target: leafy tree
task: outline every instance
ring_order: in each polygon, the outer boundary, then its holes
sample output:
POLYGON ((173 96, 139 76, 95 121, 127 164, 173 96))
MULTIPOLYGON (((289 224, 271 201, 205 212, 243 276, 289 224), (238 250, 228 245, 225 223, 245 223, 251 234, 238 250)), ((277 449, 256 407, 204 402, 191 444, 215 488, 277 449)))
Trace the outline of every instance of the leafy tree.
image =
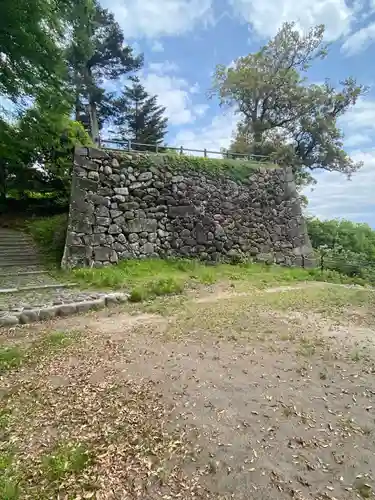
POLYGON ((2 0, 1 6, 0 33, 0 94, 15 101, 21 97, 34 96, 42 89, 49 87, 52 91, 61 89, 61 85, 66 79, 66 67, 63 55, 63 43, 68 21, 74 0, 2 0))
POLYGON ((217 66, 214 78, 212 93, 218 95, 221 104, 233 106, 241 118, 235 138, 231 146, 231 151, 268 155, 281 162, 290 164, 296 171, 301 173, 301 183, 311 181, 310 172, 316 169, 322 169, 341 172, 350 175, 361 167, 361 163, 354 162, 343 149, 343 135, 336 122, 357 100, 366 90, 362 85, 358 85, 354 79, 350 77, 343 82, 341 90, 337 90, 327 81, 320 85, 308 83, 304 75, 314 61, 324 58, 327 54, 327 47, 323 42, 324 26, 317 26, 304 35, 295 30, 294 23, 285 23, 274 38, 257 52, 237 59, 232 67, 217 66))
POLYGON ((165 136, 167 132, 167 119, 164 115, 166 108, 157 104, 157 96, 150 96, 140 82, 136 81, 130 86, 126 86, 116 104, 117 112, 117 117, 115 120, 121 138, 125 138, 137 143, 157 145, 162 145, 165 136))
POLYGON ((72 121, 69 117, 70 107, 68 102, 58 101, 58 95, 43 94, 14 124, 4 123, 0 131, 0 148, 2 152, 0 164, 0 189, 2 206, 6 204, 6 194, 10 191, 21 193, 28 191, 49 192, 58 192, 65 197, 69 195, 72 163, 72 153, 74 146, 93 144, 80 123, 72 121))
POLYGON ((356 254, 361 255, 367 260, 375 262, 375 231, 367 224, 354 222, 346 220, 330 220, 322 221, 317 218, 308 218, 307 221, 309 235, 314 248, 324 247, 327 249, 335 249, 338 251, 349 251, 356 254))
POLYGON ((91 4, 87 6, 87 0, 78 0, 76 8, 72 41, 67 51, 67 55, 70 66, 71 79, 75 89, 75 104, 76 120, 81 121, 89 130, 94 142, 98 142, 99 130, 107 119, 113 116, 114 112, 113 103, 113 93, 106 92, 103 86, 105 82, 114 81, 125 75, 134 72, 143 65, 143 56, 134 56, 133 49, 125 44, 124 35, 119 25, 111 12, 102 8, 96 0, 91 0, 91 4))

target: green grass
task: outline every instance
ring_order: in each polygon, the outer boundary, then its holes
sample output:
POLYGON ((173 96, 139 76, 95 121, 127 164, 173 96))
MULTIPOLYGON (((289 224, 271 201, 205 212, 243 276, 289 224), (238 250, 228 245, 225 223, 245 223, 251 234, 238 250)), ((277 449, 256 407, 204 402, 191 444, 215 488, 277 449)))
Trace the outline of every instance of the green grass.
POLYGON ((332 271, 323 272, 318 269, 289 268, 273 265, 250 263, 209 265, 196 260, 180 259, 163 260, 159 259, 140 260, 132 260, 122 261, 118 265, 101 268, 86 268, 73 270, 71 278, 84 286, 100 289, 125 289, 131 291, 131 300, 139 301, 152 297, 182 292, 186 287, 198 284, 210 285, 220 280, 229 281, 242 281, 261 289, 271 286, 296 283, 306 281, 323 281, 350 284, 354 283, 363 284, 363 280, 356 279, 341 275, 332 271))
POLYGON ((134 154, 127 152, 117 154, 117 158, 122 167, 134 167, 140 169, 144 168, 148 169, 152 166, 159 167, 164 165, 177 173, 186 173, 186 171, 198 171, 217 176, 222 175, 238 181, 243 181, 249 178, 253 172, 261 168, 266 168, 271 170, 281 168, 278 164, 271 162, 261 162, 253 160, 224 158, 211 158, 177 154, 168 152, 163 153, 134 154))
POLYGON ((13 459, 13 454, 8 451, 0 452, 0 496, 1 500, 18 500, 20 497, 20 493, 19 482, 16 475, 14 470, 13 459))
POLYGON ((2 408, 0 411, 0 431, 5 431, 8 425, 11 413, 11 411, 10 410, 6 408, 2 408))
MULTIPOLYGON (((19 368, 22 364, 31 364, 36 362, 44 355, 52 353, 67 346, 75 340, 77 336, 76 332, 53 331, 31 343, 28 347, 22 347, 14 346, 10 347, 6 346, 0 346, 0 374, 19 368)), ((1 413, 0 415, 0 423, 1 421, 1 413)))
POLYGON ((47 455, 42 458, 42 467, 43 475, 50 481, 61 481, 65 476, 81 472, 86 466, 90 464, 92 459, 88 450, 83 444, 61 444, 51 454, 47 455))
POLYGON ((0 347, 0 373, 2 373, 19 367, 23 360, 24 354, 22 350, 17 347, 0 347))

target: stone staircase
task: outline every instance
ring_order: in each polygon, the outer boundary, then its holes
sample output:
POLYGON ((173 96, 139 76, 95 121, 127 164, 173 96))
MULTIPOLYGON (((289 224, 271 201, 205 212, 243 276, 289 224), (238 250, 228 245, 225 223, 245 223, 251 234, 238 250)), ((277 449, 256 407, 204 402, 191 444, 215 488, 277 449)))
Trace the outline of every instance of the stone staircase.
POLYGON ((118 294, 86 290, 81 292, 75 283, 60 282, 54 277, 54 273, 48 271, 43 265, 43 260, 32 238, 26 234, 19 231, 0 227, 0 337, 2 327, 10 328, 15 326, 41 320, 50 320, 58 316, 64 316, 96 310, 109 305, 120 304, 127 300, 127 294, 122 293, 118 294))
POLYGON ((34 242, 30 236, 22 232, 6 228, 0 228, 0 270, 9 269, 19 267, 22 268, 29 268, 31 272, 37 270, 42 267, 41 260, 34 242))

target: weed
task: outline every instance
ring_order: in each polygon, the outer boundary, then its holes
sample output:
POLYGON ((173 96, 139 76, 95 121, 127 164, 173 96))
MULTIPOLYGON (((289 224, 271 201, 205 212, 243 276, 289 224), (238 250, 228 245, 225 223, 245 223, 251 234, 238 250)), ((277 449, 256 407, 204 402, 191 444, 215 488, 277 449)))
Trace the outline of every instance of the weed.
POLYGON ((0 374, 11 369, 17 368, 21 365, 24 356, 22 351, 17 347, 0 347, 0 374))
POLYGON ((44 337, 33 342, 29 347, 21 349, 21 348, 15 346, 11 347, 0 347, 0 373, 3 373, 19 367, 20 365, 25 363, 30 364, 36 363, 44 354, 55 351, 64 347, 73 341, 75 337, 75 332, 70 332, 56 331, 50 333, 44 337))
POLYGON ((91 461, 91 457, 86 447, 82 445, 66 444, 60 446, 51 454, 42 458, 42 468, 45 474, 50 481, 60 481, 64 476, 76 473, 82 471, 91 461))
POLYGON ((57 331, 55 331, 50 333, 43 339, 42 344, 45 348, 51 348, 53 349, 63 347, 71 343, 73 339, 73 336, 71 332, 57 331))
POLYGON ((291 406, 287 406, 283 408, 283 413, 285 417, 289 417, 294 413, 294 409, 291 406))
POLYGON ((11 412, 9 409, 5 408, 4 408, 0 410, 0 431, 1 431, 5 430, 8 425, 11 412))
POLYGON ((356 362, 360 361, 362 357, 361 352, 357 349, 356 349, 352 351, 351 356, 350 356, 352 361, 356 362))
POLYGON ((361 498, 370 498, 372 495, 372 486, 367 483, 366 483, 364 478, 357 478, 355 482, 354 486, 361 498))
POLYGON ((13 469, 13 454, 9 452, 0 452, 0 498, 3 500, 16 500, 20 497, 20 493, 19 484, 14 470, 13 469))
POLYGON ((132 290, 128 298, 129 301, 132 302, 140 302, 144 301, 147 297, 147 292, 144 288, 140 287, 132 289, 132 290))
POLYGON ((184 288, 183 283, 171 277, 167 278, 163 278, 147 283, 142 286, 138 286, 132 289, 129 298, 130 302, 140 302, 150 298, 168 295, 181 293, 184 288))
POLYGON ((156 296, 160 296, 173 294, 177 294, 182 292, 184 288, 183 284, 179 281, 172 277, 168 278, 163 278, 151 283, 149 286, 150 295, 156 296))

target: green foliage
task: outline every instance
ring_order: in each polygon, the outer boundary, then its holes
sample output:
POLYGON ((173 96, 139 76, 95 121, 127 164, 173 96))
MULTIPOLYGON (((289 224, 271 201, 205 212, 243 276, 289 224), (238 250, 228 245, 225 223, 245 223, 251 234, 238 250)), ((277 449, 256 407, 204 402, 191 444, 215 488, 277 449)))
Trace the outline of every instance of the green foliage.
POLYGON ((0 347, 0 373, 7 371, 11 369, 17 368, 22 364, 23 355, 21 351, 16 347, 0 347))
POLYGON ((57 447, 55 451, 49 455, 43 457, 42 462, 43 470, 46 477, 51 481, 59 481, 69 475, 81 472, 84 468, 90 464, 91 460, 90 453, 84 445, 80 444, 63 444, 57 447))
MULTIPOLYGON (((77 332, 73 331, 53 331, 34 341, 26 347, 10 346, 0 346, 0 373, 4 373, 18 368, 24 364, 32 364, 38 361, 43 356, 47 354, 51 355, 57 351, 67 346, 73 342, 78 338, 77 332)), ((0 413, 0 419, 6 419, 6 414, 0 413)))
POLYGON ((33 237, 36 242, 43 252, 46 257, 54 263, 60 263, 62 258, 64 249, 67 229, 68 217, 66 213, 52 217, 48 217, 31 220, 26 223, 26 229, 33 237))
POLYGON ((333 270, 350 276, 362 278, 364 280, 371 283, 375 283, 375 232, 371 227, 366 224, 353 222, 345 220, 333 220, 321 221, 316 218, 307 218, 307 225, 310 238, 313 247, 317 250, 321 264, 324 268, 333 270))
POLYGON ((136 79, 131 86, 126 85, 120 97, 116 102, 116 112, 117 116, 115 122, 119 133, 119 137, 128 139, 134 142, 144 144, 161 145, 167 132, 167 119, 163 116, 167 108, 157 105, 157 96, 152 96, 148 94, 143 86, 136 79))
POLYGON ((91 0, 87 6, 87 0, 79 0, 75 5, 72 17, 73 34, 71 43, 66 52, 69 67, 70 79, 75 95, 75 110, 76 120, 80 121, 90 133, 95 143, 97 142, 99 130, 107 119, 112 118, 115 112, 112 93, 108 93, 103 86, 103 82, 116 80, 140 68, 143 63, 143 56, 134 56, 132 47, 125 44, 124 35, 113 14, 100 6, 99 2, 91 0))
POLYGON ((345 250, 358 254, 363 254, 368 261, 375 260, 375 231, 369 225, 362 223, 357 223, 346 220, 335 219, 322 221, 317 218, 307 218, 307 223, 308 231, 313 247, 318 248, 324 245, 330 249, 341 247, 345 250))
POLYGON ((118 265, 98 269, 92 268, 77 269, 72 272, 74 280, 90 287, 102 289, 106 287, 130 290, 130 301, 139 302, 156 296, 182 293, 185 287, 195 283, 212 284, 219 280, 244 281, 258 288, 263 288, 274 285, 293 283, 304 281, 323 281, 340 284, 355 284, 365 285, 367 280, 359 276, 349 276, 334 270, 321 270, 320 268, 304 269, 296 267, 285 267, 247 262, 235 265, 227 264, 208 265, 197 260, 179 259, 162 260, 157 259, 121 261, 118 265))
POLYGON ((129 160, 129 152, 123 155, 119 154, 118 159, 122 166, 134 166, 140 169, 149 169, 151 164, 156 167, 165 166, 169 169, 177 171, 182 170, 194 170, 200 172, 205 172, 206 174, 227 176, 238 181, 244 181, 253 174, 255 170, 261 167, 274 169, 279 167, 275 164, 269 163, 261 163, 254 161, 226 159, 219 159, 164 153, 145 153, 135 155, 129 160))
POLYGON ((0 68, 0 95, 4 95, 14 100, 23 95, 34 96, 42 89, 48 88, 52 91, 60 90, 61 82, 64 77, 64 64, 60 42, 62 41, 64 12, 61 8, 62 2, 55 0, 20 0, 16 2, 9 0, 2 0, 2 13, 0 21, 0 45, 1 49, 0 68))
POLYGON ((13 458, 13 454, 9 451, 2 451, 0 454, 0 498, 3 500, 18 500, 20 497, 20 490, 17 478, 14 469, 13 458))
POLYGON ((323 42, 324 26, 317 26, 304 35, 300 34, 293 23, 285 23, 274 38, 257 52, 237 59, 233 67, 217 66, 213 84, 213 92, 219 96, 222 105, 234 105, 241 118, 236 138, 231 147, 232 151, 260 154, 269 154, 274 159, 292 166, 300 174, 302 184, 311 181, 310 173, 306 175, 306 170, 322 169, 342 172, 349 175, 359 169, 362 164, 353 162, 343 149, 343 135, 337 125, 337 121, 357 100, 367 90, 352 78, 347 78, 343 83, 341 90, 336 89, 327 81, 322 85, 308 84, 305 77, 306 72, 313 62, 326 56, 328 47, 323 42))

